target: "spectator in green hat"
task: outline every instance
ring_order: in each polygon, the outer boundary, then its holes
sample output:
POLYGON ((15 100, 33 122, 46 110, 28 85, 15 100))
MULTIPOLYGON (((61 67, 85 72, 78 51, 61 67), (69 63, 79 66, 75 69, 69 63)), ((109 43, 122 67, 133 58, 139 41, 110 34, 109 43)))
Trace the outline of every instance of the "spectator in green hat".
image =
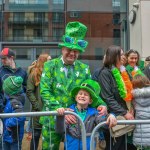
MULTIPOLYGON (((66 27, 65 32, 65 34, 62 39, 62 43, 61 44, 60 42, 58 46, 62 49, 62 55, 59 57, 50 61, 45 63, 44 66, 41 78, 40 85, 40 89, 41 95, 43 102, 43 111, 53 111, 61 107, 69 107, 72 103, 73 105, 74 101, 71 95, 71 90, 76 86, 80 85, 84 80, 89 79, 91 78, 90 69, 89 71, 89 66, 77 60, 79 55, 84 52, 88 44, 88 42, 84 40, 87 31, 87 27, 83 24, 79 22, 69 22, 66 27)), ((54 126, 55 124, 54 117, 50 116, 44 116, 40 118, 40 123, 43 124, 42 131, 42 138, 43 140, 42 145, 43 143, 42 148, 43 150, 47 150, 51 149, 54 150, 59 149, 59 144, 61 140, 62 137, 54 131, 54 126), (51 131, 50 133, 46 131, 51 131), (51 133, 51 137, 50 139, 50 135, 51 133)), ((101 110, 100 113, 103 114, 107 112, 107 109, 105 103, 101 100, 100 100, 95 107, 101 106, 97 109, 101 110)), ((76 122, 76 118, 73 116, 69 115, 67 116, 66 117, 68 122, 72 123, 76 122)))
MULTIPOLYGON (((23 81, 22 77, 18 76, 10 76, 4 80, 3 86, 3 90, 6 95, 7 93, 7 96, 5 100, 6 101, 6 105, 4 109, 4 113, 16 113, 23 112, 23 110, 25 102, 25 95, 22 91, 22 85, 23 81)), ((25 117, 13 117, 9 118, 5 118, 3 121, 4 128, 3 131, 3 142, 4 150, 11 149, 17 149, 21 150, 22 141, 24 133, 24 127, 25 117)))
POLYGON ((19 93, 19 91, 20 93, 22 89, 22 85, 23 79, 21 77, 11 76, 9 77, 4 80, 3 89, 5 93, 5 94, 10 95, 14 95, 19 93))
MULTIPOLYGON (((93 106, 97 105, 98 99, 99 101, 100 88, 99 84, 95 81, 90 79, 88 79, 81 84, 81 85, 74 88, 71 93, 75 100, 76 104, 71 105, 70 108, 72 110, 80 116, 85 125, 86 131, 86 133, 90 135, 95 125, 105 120, 107 120, 107 124, 109 124, 109 127, 115 126, 117 122, 115 116, 112 114, 111 114, 106 117, 107 116, 102 116, 100 117, 97 110, 96 109, 91 106, 93 106)), ((73 150, 82 149, 82 142, 80 138, 81 138, 81 131, 79 125, 81 123, 77 122, 75 125, 66 124, 66 130, 67 132, 65 142, 66 140, 65 149, 69 150, 73 150)), ((60 115, 63 115, 66 109, 64 108, 58 108, 57 111, 60 115)), ((86 138, 87 144, 87 150, 91 149, 90 148, 90 136, 87 136, 87 140, 86 138)))
MULTIPOLYGON (((4 80, 10 76, 21 76, 23 79, 22 86, 23 84, 23 90, 25 93, 26 87, 27 74, 26 71, 16 64, 15 57, 16 59, 16 55, 15 51, 14 51, 7 47, 5 47, 5 49, 4 47, 0 53, 0 57, 1 63, 2 64, 0 68, 0 87, 4 87, 3 86, 3 84, 4 80)), ((0 88, 0 112, 3 112, 3 110, 5 107, 4 99, 5 99, 6 94, 4 95, 2 88, 0 88)))

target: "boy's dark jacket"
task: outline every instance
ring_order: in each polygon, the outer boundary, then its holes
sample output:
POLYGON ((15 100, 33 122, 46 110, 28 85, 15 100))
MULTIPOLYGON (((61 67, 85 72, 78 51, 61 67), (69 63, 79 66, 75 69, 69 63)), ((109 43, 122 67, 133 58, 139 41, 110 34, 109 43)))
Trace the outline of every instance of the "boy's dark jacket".
MULTIPOLYGON (((67 140, 66 141, 67 149, 69 150, 73 150, 82 149, 81 131, 81 129, 79 124, 79 120, 77 120, 77 123, 73 125, 69 124, 69 126, 67 123, 66 130, 67 134, 66 136, 67 140)), ((87 136, 86 141, 87 139, 87 149, 91 148, 90 147, 90 135, 92 132, 92 131, 97 124, 101 122, 106 120, 106 118, 107 117, 103 116, 100 117, 97 110, 95 108, 89 107, 85 110, 87 111, 86 116, 84 122, 86 130, 87 136)), ((75 113, 77 113, 76 110, 76 106, 74 103, 70 108, 74 110, 75 113)))
MULTIPOLYGON (((19 138, 19 142, 20 141, 23 139, 24 131, 24 127, 25 117, 12 117, 10 118, 6 118, 3 120, 4 130, 3 136, 3 140, 9 143, 17 142, 19 138), (19 136, 16 134, 19 133, 19 136)), ((25 94, 23 93, 21 94, 19 94, 7 97, 6 101, 6 105, 4 111, 4 113, 14 113, 23 112, 23 110, 25 102, 25 94)))

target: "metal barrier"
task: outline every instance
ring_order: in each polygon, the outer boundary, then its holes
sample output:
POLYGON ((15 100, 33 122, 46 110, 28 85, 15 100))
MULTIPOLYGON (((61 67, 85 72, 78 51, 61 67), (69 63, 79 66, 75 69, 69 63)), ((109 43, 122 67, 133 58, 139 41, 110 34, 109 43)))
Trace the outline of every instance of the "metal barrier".
MULTIPOLYGON (((117 123, 117 125, 130 124, 150 124, 150 120, 118 120, 117 123)), ((94 139, 95 134, 98 129, 106 124, 106 120, 105 122, 102 122, 97 125, 93 130, 91 136, 90 146, 90 150, 95 150, 94 139)))
MULTIPOLYGON (((7 113, 3 114, 5 113, 0 114, 0 118, 4 118, 19 117, 24 117, 22 116, 26 117, 30 117, 41 116, 54 116, 58 115, 57 111, 49 111, 45 112, 32 112, 16 113, 7 113)), ((81 128, 82 142, 83 150, 87 150, 86 143, 86 132, 84 124, 82 120, 76 113, 68 111, 64 111, 66 112, 63 114, 68 115, 68 114, 76 116, 79 120, 81 124, 81 128)))

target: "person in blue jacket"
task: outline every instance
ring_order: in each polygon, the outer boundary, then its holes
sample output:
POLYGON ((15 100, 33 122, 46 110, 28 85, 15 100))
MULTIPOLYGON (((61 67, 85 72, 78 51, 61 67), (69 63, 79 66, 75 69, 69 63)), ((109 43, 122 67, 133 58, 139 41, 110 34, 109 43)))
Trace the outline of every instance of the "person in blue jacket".
POLYGON ((6 78, 10 76, 20 76, 24 79, 23 80, 22 84, 24 93, 26 92, 26 88, 27 76, 27 72, 17 64, 16 63, 15 61, 16 55, 15 51, 14 51, 9 48, 4 48, 0 53, 0 58, 2 66, 0 68, 0 112, 2 113, 4 110, 6 102, 5 101, 5 96, 6 96, 3 91, 2 89, 3 83, 6 78))
MULTIPOLYGON (((70 105, 72 106, 68 109, 62 108, 58 108, 57 111, 60 115, 63 115, 65 110, 69 110, 73 111, 78 114, 81 118, 85 125, 87 136, 86 140, 87 144, 87 150, 91 149, 90 148, 90 136, 93 129, 97 124, 103 121, 107 120, 107 124, 109 124, 109 127, 115 126, 117 122, 116 118, 115 118, 114 114, 110 114, 107 116, 101 116, 97 113, 99 112, 91 105, 95 105, 98 102, 100 90, 100 86, 99 86, 98 82, 95 81, 90 79, 86 79, 81 85, 74 88, 71 93, 74 98, 75 98, 76 104, 70 105)), ((67 131, 65 142, 65 148, 68 150, 75 150, 82 149, 82 144, 81 135, 80 124, 78 120, 76 124, 66 124, 66 133, 67 131)), ((106 125, 105 128, 107 128, 106 125)))
MULTIPOLYGON (((6 99, 6 105, 4 109, 4 113, 16 113, 23 112, 23 110, 25 102, 25 95, 22 90, 22 85, 23 79, 19 76, 10 76, 4 80, 3 87, 3 91, 8 95, 6 99)), ((24 129, 25 117, 13 117, 9 118, 4 118, 3 121, 4 128, 3 129, 3 144, 4 150, 21 150, 22 141, 24 133, 24 129)))

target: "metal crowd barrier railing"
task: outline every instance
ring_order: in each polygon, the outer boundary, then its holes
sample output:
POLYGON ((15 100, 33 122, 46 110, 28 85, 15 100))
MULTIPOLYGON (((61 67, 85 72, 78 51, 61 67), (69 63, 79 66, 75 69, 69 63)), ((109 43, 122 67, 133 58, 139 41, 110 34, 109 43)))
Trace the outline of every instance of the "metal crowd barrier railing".
MULTIPOLYGON (((26 117, 30 117, 41 116, 56 116, 58 115, 57 111, 48 111, 44 112, 31 112, 15 113, 4 113, 0 114, 0 118, 4 118, 19 117, 24 117, 22 116, 26 117)), ((65 111, 65 115, 69 115, 67 114, 73 115, 77 117, 77 119, 79 119, 81 125, 81 129, 82 143, 83 143, 82 146, 83 150, 87 150, 86 143, 86 132, 84 124, 82 120, 76 113, 68 111, 65 111)), ((2 148, 3 150, 3 145, 2 148)))
MULTIPOLYGON (((117 125, 123 125, 128 124, 130 125, 133 124, 131 125, 136 124, 150 124, 150 120, 118 120, 117 123, 117 125)), ((93 130, 91 136, 90 146, 90 150, 95 150, 94 139, 95 135, 99 128, 103 127, 106 123, 106 121, 99 123, 93 130)), ((127 150, 127 146, 126 149, 127 150)))

